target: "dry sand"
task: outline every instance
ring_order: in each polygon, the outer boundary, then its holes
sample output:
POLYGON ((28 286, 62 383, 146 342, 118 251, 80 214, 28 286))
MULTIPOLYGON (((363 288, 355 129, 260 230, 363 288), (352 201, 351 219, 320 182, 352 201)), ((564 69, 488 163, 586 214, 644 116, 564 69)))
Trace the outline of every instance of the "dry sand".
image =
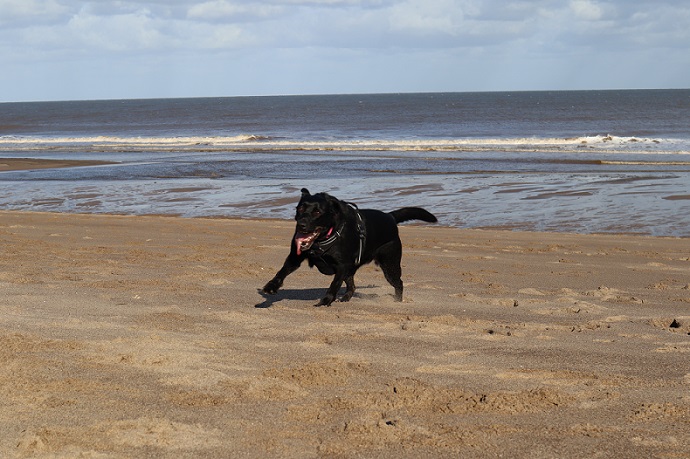
POLYGON ((312 306, 323 294, 330 279, 305 266, 287 279, 284 290, 268 300, 256 292, 282 264, 293 229, 291 222, 1 212, 0 313, 0 457, 63 458, 203 458, 498 457, 531 458, 633 457, 688 458, 690 453, 690 239, 526 233, 403 226, 405 301, 393 302, 392 289, 374 267, 363 268, 356 277, 358 292, 352 301, 318 309, 312 306))

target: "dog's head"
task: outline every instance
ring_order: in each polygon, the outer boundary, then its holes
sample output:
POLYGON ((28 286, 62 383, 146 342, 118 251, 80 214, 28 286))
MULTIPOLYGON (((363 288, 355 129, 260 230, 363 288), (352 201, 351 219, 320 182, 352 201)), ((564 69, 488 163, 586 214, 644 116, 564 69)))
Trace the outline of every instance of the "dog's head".
POLYGON ((313 195, 305 188, 301 189, 302 196, 297 206, 295 218, 296 222, 296 229, 294 240, 298 255, 305 251, 309 250, 316 241, 330 237, 339 225, 342 220, 343 210, 343 203, 337 199, 325 193, 318 193, 313 195))

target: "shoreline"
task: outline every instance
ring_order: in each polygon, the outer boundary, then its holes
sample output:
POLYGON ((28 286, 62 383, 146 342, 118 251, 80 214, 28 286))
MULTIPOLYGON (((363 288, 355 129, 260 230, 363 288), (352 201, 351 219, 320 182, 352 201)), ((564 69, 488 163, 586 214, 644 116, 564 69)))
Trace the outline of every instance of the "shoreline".
MULTIPOLYGON (((585 233, 573 231, 541 230, 526 230, 516 226, 492 226, 465 228, 448 225, 438 222, 434 224, 412 221, 398 225, 402 228, 413 228, 418 227, 441 228, 463 232, 470 232, 524 235, 532 235, 537 238, 541 235, 556 238, 560 236, 618 238, 616 237, 644 238, 668 240, 690 241, 690 236, 657 235, 645 233, 627 232, 605 232, 585 233)), ((173 213, 156 213, 158 212, 135 214, 129 213, 76 211, 70 212, 47 210, 14 210, 0 209, 0 214, 18 214, 54 216, 107 217, 132 218, 147 218, 178 219, 194 221, 231 221, 251 223, 281 224, 294 225, 293 220, 289 218, 273 217, 259 217, 255 216, 241 217, 230 215, 213 215, 189 216, 173 213)), ((296 200, 288 197, 291 203, 296 200)))
POLYGON ((404 302, 393 302, 392 289, 373 265, 362 268, 356 275, 358 289, 352 301, 314 309, 330 279, 305 265, 289 277, 279 294, 266 298, 256 292, 282 265, 294 227, 288 220, 82 214, 0 211, 0 241, 4 249, 0 283, 0 357, 4 363, 0 378, 4 407, 0 415, 0 455, 7 457, 103 456, 108 457, 494 457, 509 452, 512 457, 683 457, 690 446, 690 367, 685 363, 690 349, 690 240, 670 237, 516 232, 402 224, 404 302), (268 301, 269 309, 254 308, 268 301))
MULTIPOLYGON (((263 157, 248 152, 240 157, 222 155, 204 160, 182 153, 173 159, 164 155, 142 159, 139 154, 122 154, 113 158, 121 161, 112 166, 1 172, 2 209, 144 215, 149 214, 168 214, 193 217, 291 218, 300 188, 305 186, 315 192, 324 191, 357 204, 360 208, 392 209, 413 205, 429 209, 444 223, 460 228, 507 229, 529 231, 552 231, 588 234, 644 234, 690 238, 690 200, 686 194, 690 172, 667 173, 607 172, 550 172, 540 175, 515 171, 510 177, 489 173, 474 175, 455 174, 438 176, 410 173, 401 185, 401 175, 370 172, 363 174, 354 170, 357 161, 343 160, 348 173, 341 177, 334 177, 323 167, 325 175, 303 176, 304 172, 291 170, 287 178, 275 171, 294 167, 293 157, 279 154, 266 165, 266 173, 261 172, 263 157)), ((102 159, 100 155, 83 157, 87 159, 102 159)))

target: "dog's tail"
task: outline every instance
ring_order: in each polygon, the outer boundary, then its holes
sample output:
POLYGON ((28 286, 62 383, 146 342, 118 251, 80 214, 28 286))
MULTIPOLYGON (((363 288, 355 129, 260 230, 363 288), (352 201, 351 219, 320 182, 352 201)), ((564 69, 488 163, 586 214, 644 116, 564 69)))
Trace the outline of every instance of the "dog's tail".
POLYGON ((396 222, 399 223, 411 220, 420 220, 431 223, 436 223, 437 219, 434 215, 424 209, 416 207, 406 207, 391 212, 388 214, 392 215, 396 222))

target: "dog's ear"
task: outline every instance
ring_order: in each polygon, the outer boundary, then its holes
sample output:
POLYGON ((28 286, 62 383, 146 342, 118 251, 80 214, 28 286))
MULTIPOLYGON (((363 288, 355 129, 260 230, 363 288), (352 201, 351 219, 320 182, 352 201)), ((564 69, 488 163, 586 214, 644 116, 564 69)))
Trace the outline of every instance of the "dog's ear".
POLYGON ((302 187, 301 192, 303 198, 310 195, 309 189, 303 188, 302 187))
POLYGON ((334 214, 339 215, 344 215, 346 212, 346 206, 344 202, 328 194, 324 193, 324 196, 334 214))

